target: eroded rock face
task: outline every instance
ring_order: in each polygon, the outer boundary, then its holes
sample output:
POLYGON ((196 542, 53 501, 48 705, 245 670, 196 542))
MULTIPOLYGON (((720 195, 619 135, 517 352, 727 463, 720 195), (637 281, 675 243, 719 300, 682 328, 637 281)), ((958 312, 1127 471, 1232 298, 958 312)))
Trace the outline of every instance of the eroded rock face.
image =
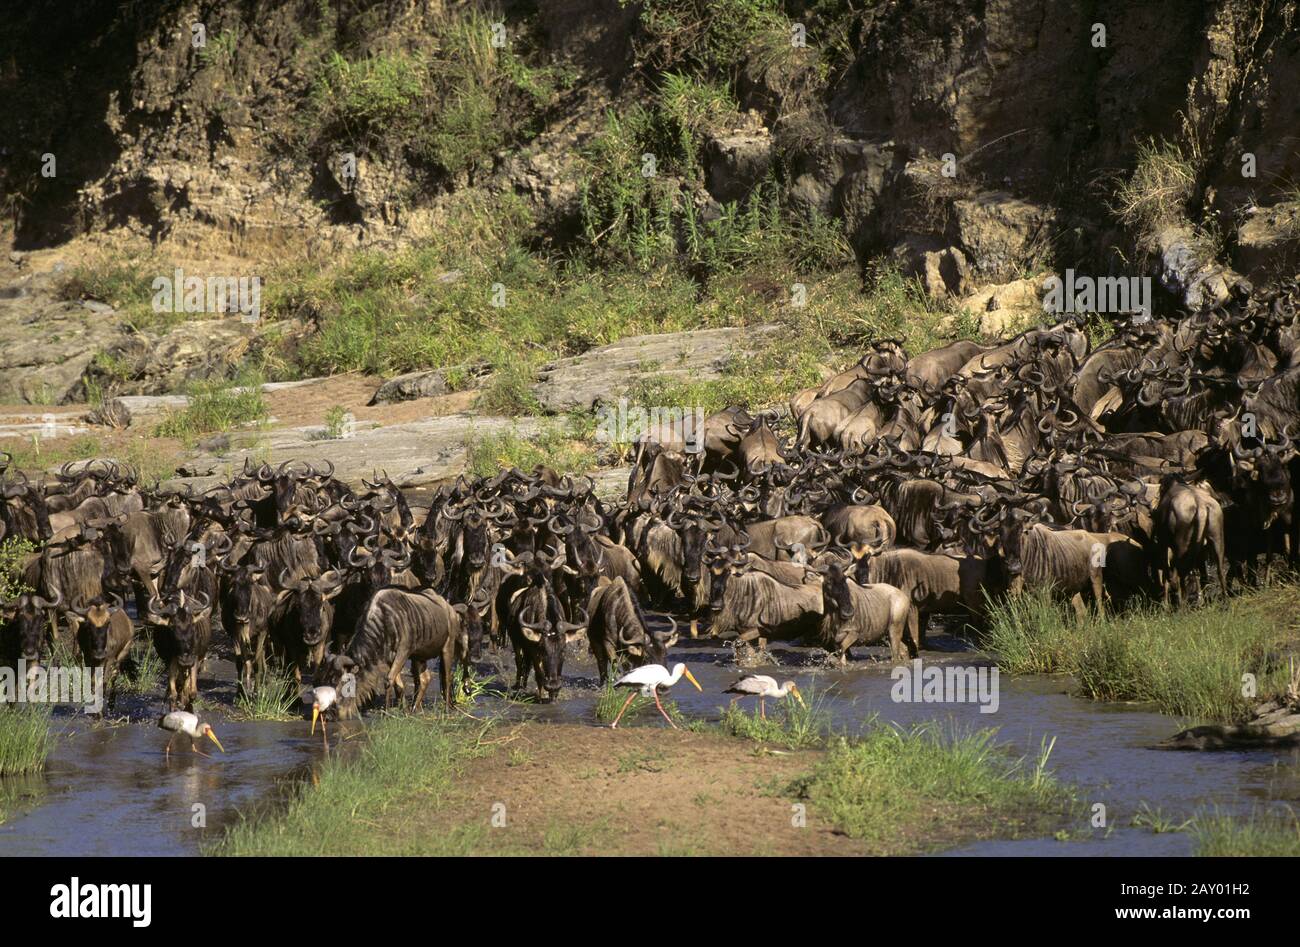
POLYGON ((964 294, 970 287, 970 268, 964 255, 960 249, 946 245, 942 239, 927 235, 909 234, 891 250, 891 257, 904 275, 919 279, 927 294, 937 298, 964 294))
POLYGON ((708 329, 651 336, 630 337, 571 358, 561 359, 543 366, 533 392, 545 410, 558 413, 575 409, 588 409, 615 402, 637 378, 659 375, 696 380, 706 380, 720 377, 728 362, 736 353, 750 350, 766 336, 779 330, 777 326, 708 329))
POLYGON ((1293 275, 1300 266, 1300 202, 1288 202, 1256 209, 1239 229, 1236 260, 1237 268, 1255 285, 1262 285, 1276 278, 1293 275))
POLYGON ((8 271, 8 282, 0 284, 0 402, 56 404, 86 400, 89 383, 125 395, 153 395, 181 390, 192 380, 226 376, 239 364, 256 329, 234 317, 186 321, 166 329, 136 331, 113 307, 95 300, 64 300, 59 296, 67 265, 56 263, 48 270, 32 273, 8 271))
POLYGON ((769 173, 773 160, 771 134, 761 123, 755 121, 747 126, 723 132, 709 140, 706 147, 707 163, 706 186, 711 196, 720 203, 743 200, 769 173))
POLYGON ((1016 275, 1048 249, 1056 216, 1052 209, 1014 196, 1005 192, 984 192, 972 198, 953 201, 953 210, 958 238, 973 271, 982 279, 1004 280, 1016 275))

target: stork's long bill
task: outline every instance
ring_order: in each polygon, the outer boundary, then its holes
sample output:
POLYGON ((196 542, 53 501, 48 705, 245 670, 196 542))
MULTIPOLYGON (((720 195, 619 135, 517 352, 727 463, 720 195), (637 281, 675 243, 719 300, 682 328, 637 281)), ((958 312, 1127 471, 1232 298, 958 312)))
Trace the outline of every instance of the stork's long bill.
POLYGON ((224 748, 219 740, 210 726, 206 726, 204 731, 207 737, 217 746, 220 751, 224 753, 224 748))
POLYGON ((683 674, 698 690, 702 692, 702 687, 688 668, 683 668, 683 674))

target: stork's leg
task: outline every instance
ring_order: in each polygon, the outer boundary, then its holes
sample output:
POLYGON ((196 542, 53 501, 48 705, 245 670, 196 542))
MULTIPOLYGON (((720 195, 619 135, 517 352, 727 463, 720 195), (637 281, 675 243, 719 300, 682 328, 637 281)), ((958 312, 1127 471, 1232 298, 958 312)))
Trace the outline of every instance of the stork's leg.
POLYGON ((760 715, 761 719, 766 720, 765 707, 765 697, 760 694, 760 715))
POLYGON ((671 719, 664 709, 660 701, 657 688, 652 688, 652 693, 657 707, 665 719, 674 729, 678 729, 677 725, 671 719))
POLYGON ((614 720, 610 725, 611 729, 616 728, 619 721, 636 695, 636 691, 631 691, 629 694, 627 699, 614 720))
POLYGON ((169 760, 171 747, 177 735, 174 731, 169 738, 165 748, 165 759, 169 760))
POLYGON ((197 745, 192 740, 191 745, 191 750, 195 753, 206 758, 211 758, 210 756, 199 749, 197 745))

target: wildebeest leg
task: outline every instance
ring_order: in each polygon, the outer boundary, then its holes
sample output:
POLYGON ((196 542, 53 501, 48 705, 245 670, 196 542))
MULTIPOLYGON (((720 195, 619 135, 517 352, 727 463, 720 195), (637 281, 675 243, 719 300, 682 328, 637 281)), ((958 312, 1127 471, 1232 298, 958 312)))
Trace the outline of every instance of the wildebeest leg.
POLYGON ((168 707, 169 711, 174 711, 178 709, 179 699, 179 694, 180 670, 179 663, 173 659, 168 668, 168 689, 167 693, 168 707))
POLYGON ((454 656, 451 652, 453 646, 450 640, 448 647, 440 658, 439 668, 440 684, 442 688, 444 703, 449 710, 455 703, 454 683, 453 681, 455 665, 454 656))
POLYGON ((1088 614, 1086 606, 1084 602, 1082 593, 1075 593, 1071 600, 1073 607, 1080 622, 1086 621, 1088 614))
POLYGON ((912 655, 912 650, 904 643, 905 629, 903 622, 891 623, 889 632, 891 656, 896 664, 904 663, 908 657, 912 655))
POLYGON ((401 684, 401 674, 402 668, 410 655, 399 652, 391 666, 387 678, 387 687, 390 691, 395 689, 398 693, 397 700, 397 705, 400 707, 403 701, 404 689, 401 684))
POLYGON ((423 705, 426 692, 432 680, 432 673, 429 668, 427 660, 418 660, 412 657, 411 662, 412 677, 416 684, 412 710, 419 710, 423 705))
POLYGON ((516 670, 516 677, 514 686, 514 690, 518 691, 522 691, 526 685, 527 679, 529 672, 529 665, 527 657, 523 649, 519 647, 513 647, 516 670))
POLYGON ((1105 617, 1105 600, 1104 602, 1105 590, 1103 576, 1101 570, 1097 569, 1093 573, 1091 577, 1091 582, 1093 597, 1095 601, 1096 609, 1099 617, 1105 617))
POLYGON ((914 606, 909 613, 910 637, 918 653, 925 648, 925 634, 930 618, 929 614, 914 606))
POLYGON ((546 697, 546 693, 544 685, 545 673, 542 658, 540 654, 535 659, 533 668, 535 681, 537 689, 538 701, 545 701, 546 697))

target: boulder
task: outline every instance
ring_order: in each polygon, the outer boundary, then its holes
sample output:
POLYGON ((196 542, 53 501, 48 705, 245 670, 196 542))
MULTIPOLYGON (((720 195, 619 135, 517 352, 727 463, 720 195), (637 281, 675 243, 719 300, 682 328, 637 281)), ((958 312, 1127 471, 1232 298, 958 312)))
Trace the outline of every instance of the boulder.
POLYGON ((1273 278, 1293 275, 1300 267, 1300 201, 1293 201, 1262 208, 1254 207, 1238 231, 1236 264, 1238 269, 1250 280, 1258 285, 1268 282, 1273 278))
POLYGON ((488 371, 488 365, 461 365, 452 367, 418 371, 399 375, 385 381, 371 398, 370 405, 381 405, 444 395, 454 390, 448 379, 459 376, 480 377, 488 371))
POLYGON ((1026 278, 1007 283, 984 286, 963 298, 958 305, 979 317, 981 333, 991 336, 1005 336, 1042 313, 1041 291, 1041 280, 1037 278, 1026 278))
POLYGON ((1202 311, 1211 309, 1227 300, 1233 287, 1243 278, 1230 268, 1217 263, 1204 246, 1204 241, 1189 223, 1168 226, 1155 235, 1153 242, 1157 251, 1159 280, 1164 288, 1178 297, 1183 306, 1190 311, 1202 311))
POLYGON ((631 337, 590 350, 580 355, 551 362, 541 368, 533 392, 545 411, 560 413, 575 409, 590 410, 601 404, 612 404, 637 378, 664 375, 696 381, 719 378, 734 353, 753 350, 764 338, 780 330, 779 326, 766 325, 754 327, 706 329, 656 335, 631 337))
POLYGON ((954 200, 952 206, 959 243, 974 272, 984 279, 1005 280, 1031 267, 1047 248, 1055 218, 1051 209, 1015 197, 1006 192, 984 192, 971 198, 954 200))
POLYGON ((959 295, 967 291, 970 283, 970 270, 966 258, 960 249, 948 245, 940 238, 918 234, 909 234, 897 243, 891 252, 891 258, 905 276, 917 278, 928 295, 937 298, 959 295))
POLYGON ((714 199, 722 203, 743 200, 768 174, 772 161, 772 143, 770 134, 765 127, 759 125, 755 128, 727 132, 709 140, 706 149, 707 190, 714 199))

